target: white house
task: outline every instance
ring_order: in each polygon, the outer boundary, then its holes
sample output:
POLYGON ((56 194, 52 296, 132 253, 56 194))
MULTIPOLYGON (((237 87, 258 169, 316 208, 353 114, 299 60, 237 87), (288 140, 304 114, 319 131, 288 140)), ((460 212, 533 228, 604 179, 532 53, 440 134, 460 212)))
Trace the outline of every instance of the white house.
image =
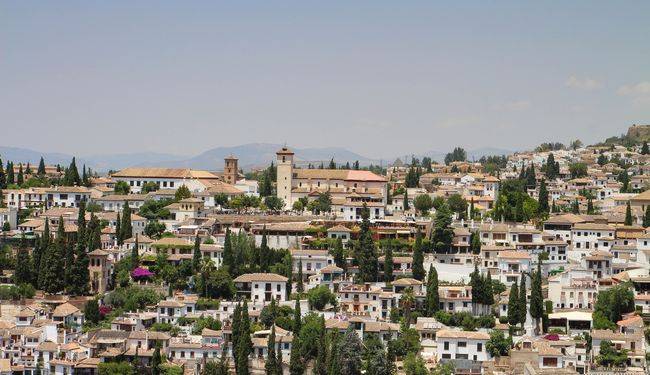
POLYGON ((438 330, 436 335, 437 351, 436 356, 438 361, 453 360, 467 360, 475 362, 480 362, 489 360, 492 357, 487 353, 486 344, 490 337, 488 333, 484 332, 476 332, 446 329, 438 330))
POLYGON ((233 280, 237 289, 237 294, 249 299, 255 303, 270 303, 272 299, 282 302, 286 300, 286 290, 288 278, 272 273, 251 273, 241 275, 233 280))

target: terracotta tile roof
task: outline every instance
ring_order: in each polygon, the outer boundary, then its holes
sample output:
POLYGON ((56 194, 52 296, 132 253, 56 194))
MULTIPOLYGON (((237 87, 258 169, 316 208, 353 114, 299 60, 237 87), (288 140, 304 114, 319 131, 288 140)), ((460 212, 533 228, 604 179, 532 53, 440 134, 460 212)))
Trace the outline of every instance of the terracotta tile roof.
POLYGON ((488 333, 482 332, 466 331, 446 329, 442 329, 437 332, 436 335, 437 338, 450 338, 467 339, 484 340, 488 340, 490 337, 488 333))
POLYGON ((199 179, 218 179, 218 176, 210 172, 201 170, 194 170, 186 168, 140 168, 133 167, 127 168, 113 174, 112 177, 124 178, 128 177, 139 178, 156 178, 179 179, 194 178, 199 179))
POLYGON ((286 282, 288 279, 284 276, 273 273, 250 273, 241 275, 234 279, 234 282, 253 282, 257 281, 264 282, 286 282))

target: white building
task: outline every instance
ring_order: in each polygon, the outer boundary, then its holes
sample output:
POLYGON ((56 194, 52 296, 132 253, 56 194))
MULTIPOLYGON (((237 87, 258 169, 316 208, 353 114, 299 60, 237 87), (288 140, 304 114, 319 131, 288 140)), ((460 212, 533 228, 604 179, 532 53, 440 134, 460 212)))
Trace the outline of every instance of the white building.
POLYGON ((190 191, 202 191, 206 189, 206 184, 202 183, 202 180, 207 182, 220 180, 219 176, 211 172, 186 168, 141 168, 133 167, 124 169, 111 175, 111 178, 116 182, 123 181, 128 184, 132 193, 139 193, 146 182, 152 182, 157 184, 159 189, 177 189, 183 185, 187 186, 190 191))
POLYGON ((236 286, 238 295, 249 299, 255 303, 270 303, 272 299, 282 302, 286 300, 286 290, 288 278, 272 273, 251 273, 241 275, 234 279, 235 286, 236 286))
POLYGON ((438 361, 453 360, 467 360, 475 362, 480 362, 489 360, 492 357, 487 353, 486 344, 489 339, 489 334, 484 332, 473 332, 447 329, 443 329, 438 331, 436 335, 437 351, 436 356, 438 361))
POLYGON ((17 209, 10 207, 0 208, 0 231, 5 225, 5 223, 8 223, 11 230, 16 229, 17 225, 17 209))

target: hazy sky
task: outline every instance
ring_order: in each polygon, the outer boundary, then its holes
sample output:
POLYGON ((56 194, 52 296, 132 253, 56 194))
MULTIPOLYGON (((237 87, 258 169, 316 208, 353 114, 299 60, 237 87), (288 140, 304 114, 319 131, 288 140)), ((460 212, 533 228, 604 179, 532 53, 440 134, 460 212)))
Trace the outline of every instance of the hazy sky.
POLYGON ((228 3, 181 1, 4 1, 0 2, 0 145, 79 154, 149 151, 194 154, 213 147, 255 142, 284 143, 298 147, 341 146, 374 158, 431 150, 448 150, 454 146, 521 149, 549 140, 566 141, 577 137, 588 143, 622 133, 631 123, 650 123, 650 1, 546 1, 526 4, 522 1, 428 1, 424 2, 342 1, 311 2, 233 1, 228 3))

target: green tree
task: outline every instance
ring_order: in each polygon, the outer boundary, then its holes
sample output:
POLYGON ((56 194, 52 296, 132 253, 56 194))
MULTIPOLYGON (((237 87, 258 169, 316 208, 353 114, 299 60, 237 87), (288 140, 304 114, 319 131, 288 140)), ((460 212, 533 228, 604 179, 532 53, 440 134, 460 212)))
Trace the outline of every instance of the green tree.
POLYGON ((610 340, 602 340, 600 346, 599 355, 594 359, 598 364, 609 368, 614 367, 620 367, 625 366, 628 359, 628 353, 627 349, 618 350, 615 348, 610 340))
POLYGON ((404 361, 404 369, 405 375, 428 375, 428 371, 426 368, 424 361, 421 356, 417 355, 413 353, 409 353, 406 357, 404 361))
POLYGON ((163 358, 161 354, 161 347, 160 343, 157 343, 155 347, 150 366, 151 366, 151 371, 152 375, 160 375, 161 373, 161 369, 160 367, 163 362, 163 358))
POLYGON ((404 211, 408 211, 410 207, 409 208, 408 190, 409 189, 404 189, 403 205, 403 209, 404 211))
POLYGON ((643 226, 646 228, 650 227, 650 206, 649 204, 646 208, 645 213, 643 219, 643 226))
POLYGON ((341 375, 361 375, 362 365, 361 353, 363 352, 362 347, 362 343, 357 334, 354 330, 352 325, 350 325, 347 330, 338 349, 339 350, 340 372, 341 375))
POLYGON ((343 246, 342 240, 341 238, 337 238, 334 248, 332 252, 332 253, 336 266, 341 268, 345 271, 347 268, 345 252, 343 246))
POLYGON ((516 326, 521 321, 519 312, 519 308, 520 304, 519 299, 520 297, 516 281, 511 286, 508 302, 508 309, 507 313, 508 323, 512 326, 516 326))
POLYGON ((650 149, 648 145, 647 141, 644 141, 641 149, 641 153, 642 155, 646 155, 650 154, 650 149))
POLYGON ((414 278, 421 281, 424 280, 425 272, 423 264, 424 258, 422 246, 422 233, 418 230, 413 248, 413 256, 412 273, 414 278))
POLYGON ((97 299, 90 299, 86 304, 84 310, 84 319, 94 325, 98 324, 101 318, 100 315, 99 307, 97 299))
POLYGON ((122 223, 121 222, 121 217, 119 211, 116 214, 116 219, 115 232, 117 243, 118 245, 122 246, 124 241, 123 234, 121 227, 122 223))
POLYGON ((41 286, 46 292, 54 294, 63 291, 65 284, 65 279, 61 276, 66 274, 64 268, 66 249, 66 236, 64 228, 64 222, 62 217, 60 216, 56 238, 53 244, 50 245, 46 251, 44 259, 41 260, 42 267, 41 286))
POLYGON ((123 207, 122 213, 121 234, 123 240, 127 240, 133 236, 132 221, 132 214, 131 209, 127 201, 125 201, 123 207))
POLYGON ((629 226, 633 225, 633 220, 630 202, 628 200, 626 207, 625 220, 624 224, 627 226, 629 226))
POLYGON ((265 371, 267 375, 281 375, 279 363, 277 363, 276 348, 275 335, 276 337, 275 329, 275 325, 271 325, 271 333, 268 340, 267 347, 267 353, 268 351, 267 358, 265 364, 265 371))
POLYGON ((325 321, 324 317, 320 317, 319 320, 320 323, 317 350, 317 355, 315 361, 313 372, 313 375, 327 375, 328 370, 327 363, 327 358, 328 352, 327 347, 326 332, 325 321))
POLYGON ((15 284, 27 284, 32 283, 33 279, 32 270, 33 272, 33 266, 30 254, 26 246, 25 238, 24 233, 21 237, 20 243, 16 258, 16 265, 14 275, 14 280, 15 284))
MULTIPOLYGON (((623 314, 634 311, 634 294, 629 284, 620 284, 598 293, 596 302, 594 308, 594 317, 598 314, 602 316, 614 324, 621 319, 623 314)), ((594 322, 594 329, 603 329, 594 322)))
POLYGON ((250 321, 248 313, 247 301, 245 299, 241 311, 240 335, 237 346, 236 368, 237 374, 249 374, 248 361, 249 357, 253 350, 253 346, 250 334, 250 321))
POLYGON ((181 185, 177 190, 175 193, 175 200, 178 201, 192 197, 191 193, 189 189, 186 185, 181 185))
POLYGON ((81 180, 78 169, 76 165, 76 159, 77 158, 73 157, 69 166, 66 170, 64 176, 64 183, 68 186, 81 186, 81 180))
POLYGON ((490 337, 486 344, 486 349, 489 354, 494 357, 499 357, 508 355, 510 350, 511 344, 511 340, 505 337, 503 331, 499 330, 494 330, 490 332, 490 337))
POLYGON ((359 267, 359 277, 362 282, 373 282, 377 280, 378 276, 378 261, 375 246, 370 229, 369 212, 367 205, 364 202, 362 209, 362 222, 360 228, 359 239, 356 254, 356 260, 359 267))
POLYGON ((538 200, 538 211, 541 216, 547 215, 549 212, 549 194, 547 188, 546 183, 544 179, 543 178, 540 184, 538 200))
POLYGON ((193 250, 193 255, 192 264, 194 272, 198 272, 201 266, 201 262, 202 256, 200 248, 200 247, 201 242, 197 232, 195 238, 193 250))
POLYGON ((329 304, 335 307, 337 302, 337 297, 332 293, 327 285, 320 285, 309 290, 307 294, 308 301, 311 309, 314 309, 319 311, 323 311, 325 307, 329 304))
POLYGON ((117 181, 115 184, 114 189, 114 193, 120 195, 125 195, 129 194, 130 190, 130 188, 129 184, 125 181, 117 181))
POLYGON ((537 266, 537 271, 534 272, 533 279, 531 285, 530 315, 536 321, 535 328, 536 332, 539 327, 540 320, 543 316, 544 310, 544 306, 542 290, 542 277, 541 266, 542 260, 539 258, 537 266))
POLYGON ((387 283, 391 283, 393 280, 393 272, 394 268, 393 259, 393 253, 392 244, 387 244, 385 252, 384 261, 384 279, 387 283))
POLYGON ((451 213, 448 206, 444 204, 437 210, 435 218, 434 228, 432 236, 432 241, 434 248, 437 253, 447 253, 450 249, 453 240, 454 232, 451 226, 452 220, 451 213))
MULTIPOLYGON (((46 171, 44 159, 41 155, 37 171, 37 174, 40 176, 45 176, 46 172, 46 171)), ((0 163, 1 165, 1 161, 0 163)))
POLYGON ((292 346, 290 355, 289 370, 290 375, 300 375, 304 374, 305 369, 305 365, 301 356, 301 341, 299 335, 294 335, 292 342, 292 346))
POLYGON ((132 270, 136 269, 139 265, 140 261, 139 256, 139 239, 137 233, 136 235, 133 247, 131 249, 131 253, 130 257, 131 263, 131 270, 132 270))
POLYGON ((426 304, 426 316, 433 316, 439 309, 440 301, 439 303, 438 282, 438 278, 437 271, 432 263, 429 268, 427 284, 425 306, 426 304))
POLYGON ((447 200, 447 204, 450 210, 458 215, 459 218, 465 218, 468 205, 466 200, 459 194, 452 194, 447 200))
POLYGON ((271 195, 264 198, 264 202, 267 208, 272 211, 276 212, 281 211, 285 204, 284 201, 280 198, 276 196, 271 195))
POLYGON ((518 306, 517 310, 519 323, 521 323, 522 327, 524 326, 527 316, 528 311, 527 302, 526 279, 526 275, 522 272, 520 277, 519 298, 518 306))
POLYGON ((433 202, 431 198, 428 194, 423 194, 416 196, 413 202, 414 207, 418 211, 424 216, 428 215, 429 210, 433 207, 433 202))

